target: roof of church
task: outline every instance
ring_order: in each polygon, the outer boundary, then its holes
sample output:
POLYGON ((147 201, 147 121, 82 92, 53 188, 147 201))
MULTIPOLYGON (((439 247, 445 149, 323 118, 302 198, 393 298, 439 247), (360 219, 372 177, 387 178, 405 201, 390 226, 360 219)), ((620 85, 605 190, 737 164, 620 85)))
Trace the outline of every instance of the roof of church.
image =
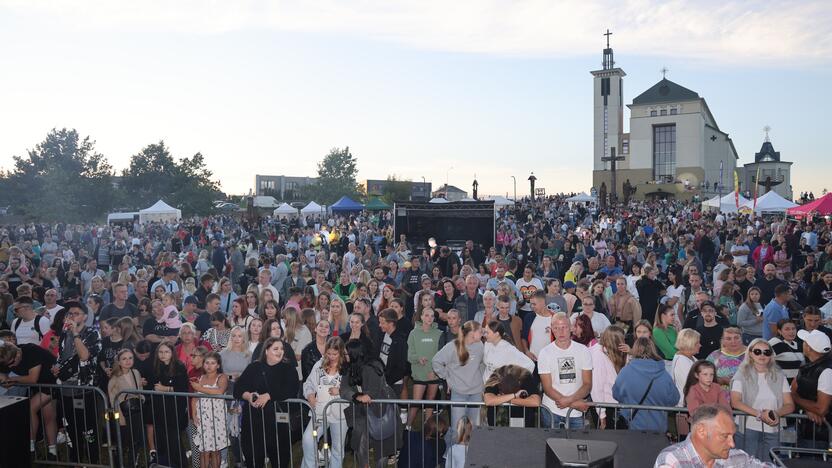
POLYGON ((769 161, 780 161, 780 152, 775 151, 771 142, 769 141, 765 141, 762 146, 760 152, 755 154, 755 162, 760 162, 764 160, 769 161))
POLYGON ((633 105, 639 105, 677 101, 694 100, 699 99, 699 95, 695 92, 677 84, 665 78, 641 94, 633 99, 633 105))

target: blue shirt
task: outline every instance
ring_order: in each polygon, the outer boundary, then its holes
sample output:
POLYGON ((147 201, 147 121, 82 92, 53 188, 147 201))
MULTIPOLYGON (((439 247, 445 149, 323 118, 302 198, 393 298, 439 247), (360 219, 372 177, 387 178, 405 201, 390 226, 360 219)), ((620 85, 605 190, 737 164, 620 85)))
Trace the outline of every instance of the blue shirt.
POLYGON ((776 325, 779 320, 788 319, 789 317, 788 309, 784 305, 780 305, 777 301, 773 299, 769 303, 765 308, 763 312, 763 316, 764 318, 762 326, 763 338, 767 341, 774 337, 769 325, 776 325))

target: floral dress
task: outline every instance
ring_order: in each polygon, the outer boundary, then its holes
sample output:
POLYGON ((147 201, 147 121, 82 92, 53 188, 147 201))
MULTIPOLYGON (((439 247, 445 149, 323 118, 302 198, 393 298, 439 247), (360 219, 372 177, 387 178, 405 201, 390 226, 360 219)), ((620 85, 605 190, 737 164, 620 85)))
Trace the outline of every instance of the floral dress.
MULTIPOLYGON (((193 439, 194 444, 199 447, 201 452, 209 452, 221 450, 229 446, 229 442, 226 427, 226 407, 225 400, 217 398, 197 398, 195 403, 198 423, 193 439)), ((205 385, 205 387, 214 389, 218 388, 219 374, 216 381, 211 385, 205 385)))

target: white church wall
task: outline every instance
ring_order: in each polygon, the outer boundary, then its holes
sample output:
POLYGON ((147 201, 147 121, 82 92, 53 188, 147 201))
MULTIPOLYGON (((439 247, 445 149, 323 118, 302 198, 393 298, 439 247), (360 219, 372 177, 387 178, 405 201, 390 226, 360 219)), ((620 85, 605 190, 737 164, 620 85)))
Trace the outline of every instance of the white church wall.
POLYGON ((630 131, 630 168, 637 169, 653 169, 653 127, 659 125, 676 124, 676 167, 701 167, 704 156, 704 151, 702 147, 704 121, 699 113, 684 113, 676 115, 649 117, 649 110, 644 117, 646 106, 632 106, 631 110, 630 131))

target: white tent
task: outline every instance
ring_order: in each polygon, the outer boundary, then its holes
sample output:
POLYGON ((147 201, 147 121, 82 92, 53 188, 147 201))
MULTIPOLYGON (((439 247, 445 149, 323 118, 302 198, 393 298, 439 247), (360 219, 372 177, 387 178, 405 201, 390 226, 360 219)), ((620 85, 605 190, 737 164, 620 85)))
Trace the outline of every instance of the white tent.
POLYGON ((756 208, 753 199, 746 202, 744 206, 754 210, 756 213, 771 212, 783 212, 798 205, 786 199, 774 191, 769 191, 769 192, 757 198, 756 208))
POLYGON ((439 197, 437 198, 432 198, 429 202, 429 203, 436 204, 440 204, 449 203, 449 201, 448 200, 444 198, 439 197))
POLYGON ((298 216, 298 210, 287 203, 284 203, 274 210, 273 215, 274 217, 289 216, 298 216))
POLYGON ((156 222, 162 222, 177 221, 181 219, 181 210, 172 207, 161 200, 158 200, 153 206, 139 211, 139 223, 156 222))
MULTIPOLYGON (((717 208, 720 212, 727 213, 736 213, 738 210, 735 192, 729 192, 720 199, 718 195, 701 203, 703 207, 712 208, 717 208)), ((742 207, 747 204, 748 200, 740 194, 739 196, 739 207, 742 207)))
POLYGON ((277 200, 271 196, 254 196, 253 203, 254 207, 259 208, 277 208, 278 204, 277 200))
POLYGON ((492 198, 491 198, 494 202, 494 207, 512 206, 516 203, 504 197, 500 196, 496 196, 492 198))
POLYGON ((320 205, 313 201, 310 201, 306 206, 301 209, 301 215, 308 215, 321 214, 324 212, 324 208, 320 205))
POLYGON ((567 202, 596 202, 596 198, 583 192, 580 193, 572 197, 566 199, 567 202))

